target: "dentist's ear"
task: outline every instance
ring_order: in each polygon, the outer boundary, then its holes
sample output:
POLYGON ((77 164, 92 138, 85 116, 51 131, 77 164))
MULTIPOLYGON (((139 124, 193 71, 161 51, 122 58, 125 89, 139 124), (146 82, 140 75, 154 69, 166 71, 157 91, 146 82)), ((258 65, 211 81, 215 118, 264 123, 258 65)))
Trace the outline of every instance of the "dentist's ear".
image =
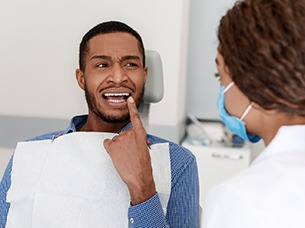
POLYGON ((79 69, 76 69, 76 77, 79 87, 83 90, 85 90, 85 80, 83 71, 79 69))
POLYGON ((273 115, 274 115, 278 113, 278 111, 276 110, 270 109, 272 110, 268 110, 264 108, 258 104, 254 102, 253 101, 252 109, 255 109, 253 110, 258 111, 265 114, 266 115, 270 115, 268 116, 273 115))

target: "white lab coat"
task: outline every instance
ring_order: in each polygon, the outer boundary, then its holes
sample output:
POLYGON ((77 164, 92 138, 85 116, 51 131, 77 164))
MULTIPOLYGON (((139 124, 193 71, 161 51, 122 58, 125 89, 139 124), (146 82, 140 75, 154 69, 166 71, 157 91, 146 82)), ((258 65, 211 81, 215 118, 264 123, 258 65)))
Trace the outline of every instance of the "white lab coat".
POLYGON ((201 227, 206 228, 305 228, 305 125, 295 125, 291 126, 282 126, 272 141, 247 169, 241 172, 232 178, 216 186, 210 190, 204 203, 202 221, 201 227))

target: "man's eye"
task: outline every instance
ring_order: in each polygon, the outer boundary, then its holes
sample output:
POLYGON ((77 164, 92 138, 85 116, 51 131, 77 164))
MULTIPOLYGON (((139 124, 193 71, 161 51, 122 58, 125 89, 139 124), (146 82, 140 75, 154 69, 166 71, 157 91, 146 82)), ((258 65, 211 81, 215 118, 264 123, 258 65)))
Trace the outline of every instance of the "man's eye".
POLYGON ((128 67, 135 67, 139 65, 136 63, 130 62, 125 65, 128 67))
POLYGON ((97 67, 100 68, 104 68, 108 66, 108 64, 104 63, 100 63, 102 64, 98 64, 97 67))

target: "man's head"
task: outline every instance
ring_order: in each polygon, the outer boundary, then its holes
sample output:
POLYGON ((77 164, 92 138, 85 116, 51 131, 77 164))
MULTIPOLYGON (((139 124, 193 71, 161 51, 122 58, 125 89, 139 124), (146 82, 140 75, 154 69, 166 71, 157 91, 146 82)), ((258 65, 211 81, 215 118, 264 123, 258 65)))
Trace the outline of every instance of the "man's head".
POLYGON ((305 0, 245 0, 243 1, 238 1, 235 5, 221 20, 218 32, 219 44, 219 52, 222 56, 232 79, 241 91, 252 101, 264 108, 268 110, 272 109, 287 113, 292 113, 300 115, 305 115, 305 25, 305 0))
POLYGON ((79 85, 85 92, 89 110, 89 117, 94 116, 107 123, 124 123, 129 120, 129 116, 126 101, 129 96, 132 96, 138 106, 143 96, 147 73, 145 66, 145 59, 143 42, 139 34, 127 25, 120 22, 109 21, 98 25, 93 28, 84 36, 80 45, 79 61, 80 67, 76 72, 77 81, 79 85))
POLYGON ((142 54, 143 60, 143 65, 145 68, 145 54, 144 45, 141 36, 133 29, 129 26, 124 23, 116 21, 107 21, 109 22, 104 22, 97 25, 88 31, 83 37, 79 47, 79 67, 83 72, 86 66, 84 62, 84 56, 87 54, 88 50, 88 41, 95 36, 102 34, 114 33, 117 32, 128 33, 136 38, 138 41, 139 48, 142 54))

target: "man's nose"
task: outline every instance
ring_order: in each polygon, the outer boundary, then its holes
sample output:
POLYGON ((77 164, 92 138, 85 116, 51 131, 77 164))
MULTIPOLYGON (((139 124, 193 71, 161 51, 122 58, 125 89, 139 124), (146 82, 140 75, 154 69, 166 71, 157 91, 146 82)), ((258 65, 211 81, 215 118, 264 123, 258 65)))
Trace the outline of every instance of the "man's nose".
POLYGON ((128 77, 125 71, 122 66, 118 63, 114 63, 116 64, 113 64, 110 77, 109 76, 109 80, 117 84, 119 84, 123 82, 128 80, 128 77))

